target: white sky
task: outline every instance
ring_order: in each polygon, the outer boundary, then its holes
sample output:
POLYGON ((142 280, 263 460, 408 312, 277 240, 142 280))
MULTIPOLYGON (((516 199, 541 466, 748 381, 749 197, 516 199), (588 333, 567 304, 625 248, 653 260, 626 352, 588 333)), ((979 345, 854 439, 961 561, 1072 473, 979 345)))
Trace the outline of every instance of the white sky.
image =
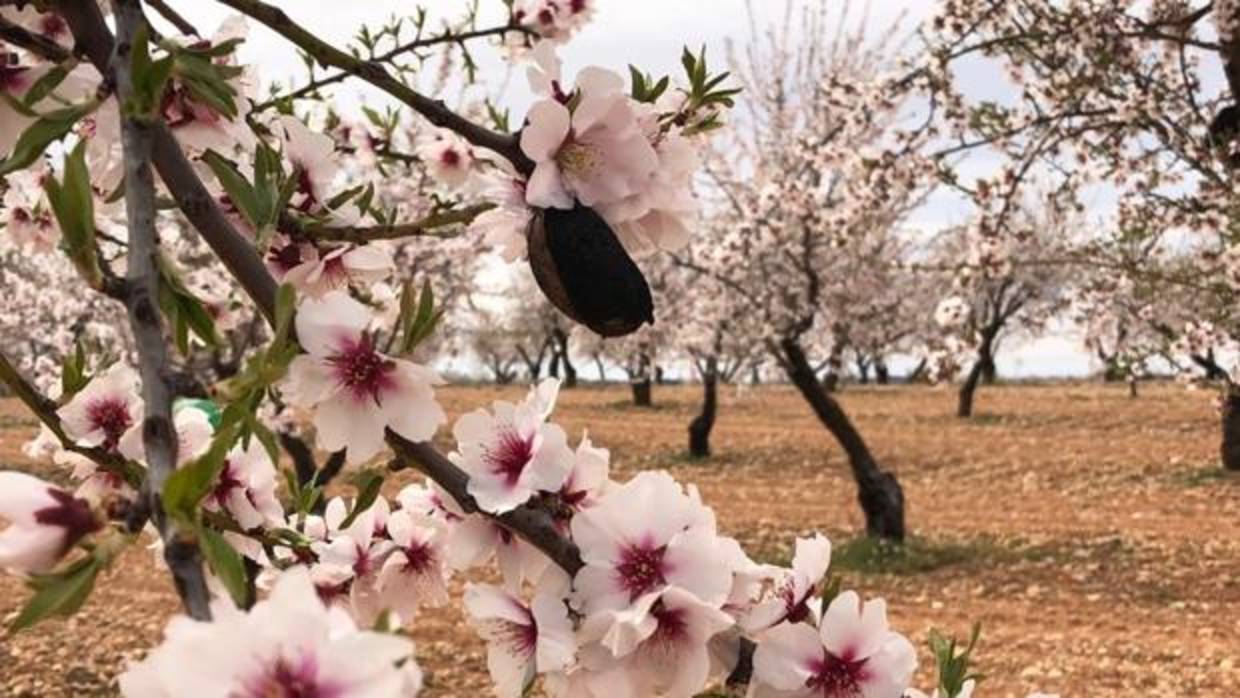
MULTIPOLYGON (((704 44, 715 65, 723 65, 726 39, 744 40, 750 30, 746 0, 597 0, 598 11, 593 21, 560 52, 568 76, 586 65, 594 64, 623 71, 630 62, 655 75, 680 73, 679 57, 684 44, 696 49, 704 44)), ((458 17, 467 0, 299 0, 275 0, 295 20, 339 47, 345 47, 363 24, 375 27, 394 14, 408 14, 418 3, 428 8, 432 17, 458 17)), ((1006 375, 1080 375, 1090 371, 1090 358, 1073 338, 1051 337, 1022 346, 1008 346, 999 358, 1000 372, 1006 375)), ((240 54, 244 63, 258 66, 263 80, 300 79, 306 74, 301 60, 287 43, 265 28, 254 24, 240 54)), ((511 109, 516 121, 531 100, 522 73, 510 73, 494 51, 479 46, 475 53, 484 83, 505 85, 500 102, 511 109)), ((934 10, 935 0, 873 0, 868 27, 883 28, 903 14, 910 29, 934 10)), ((171 4, 208 36, 233 10, 210 0, 169 0, 171 4)), ((962 220, 963 208, 946 198, 938 197, 911 222, 918 228, 934 228, 962 220)), ((783 0, 750 0, 760 26, 782 19, 783 0)), ((367 87, 355 86, 336 93, 343 107, 353 103, 381 104, 385 100, 367 87)), ((967 89, 992 90, 993 76, 979 75, 964 77, 967 89)), ((484 12, 500 8, 499 0, 480 0, 484 12)), ((863 3, 854 2, 855 17, 863 3)))

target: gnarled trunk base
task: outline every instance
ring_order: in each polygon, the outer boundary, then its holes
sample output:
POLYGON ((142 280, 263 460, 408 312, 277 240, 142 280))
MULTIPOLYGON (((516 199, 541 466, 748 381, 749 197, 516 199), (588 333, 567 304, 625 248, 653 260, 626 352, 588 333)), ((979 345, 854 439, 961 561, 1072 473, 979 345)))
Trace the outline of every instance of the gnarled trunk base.
POLYGON ((641 407, 650 407, 653 405, 652 396, 652 381, 648 378, 638 381, 630 382, 634 405, 641 407))
POLYGON ((688 428, 689 436, 689 455, 694 458, 708 458, 711 454, 709 439, 717 415, 717 385, 718 379, 712 360, 711 365, 703 376, 703 401, 701 411, 691 422, 688 428))
POLYGON ((865 517, 867 532, 869 536, 900 542, 905 538, 905 504, 903 492, 894 474, 880 469, 861 436, 840 406, 821 386, 801 347, 795 340, 785 339, 777 347, 784 367, 790 380, 810 405, 821 422, 832 434, 847 454, 854 479, 858 488, 858 499, 865 517))

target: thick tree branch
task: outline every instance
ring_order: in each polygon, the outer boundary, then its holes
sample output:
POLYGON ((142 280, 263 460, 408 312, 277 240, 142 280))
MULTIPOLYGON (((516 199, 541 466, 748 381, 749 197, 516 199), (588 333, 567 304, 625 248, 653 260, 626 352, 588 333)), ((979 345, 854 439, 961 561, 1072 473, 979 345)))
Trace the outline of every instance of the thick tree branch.
POLYGON ((434 125, 454 131, 476 146, 488 149, 508 159, 519 172, 527 174, 533 171, 533 162, 522 152, 517 136, 493 131, 471 121, 452 111, 442 101, 429 98, 391 76, 381 64, 362 60, 336 48, 320 39, 294 21, 281 9, 258 0, 217 0, 222 4, 229 6, 263 24, 303 50, 321 64, 341 69, 381 89, 413 109, 434 125))
POLYGON ((163 512, 161 496, 165 482, 176 468, 178 440, 172 419, 173 394, 169 380, 168 352, 157 303, 159 279, 154 180, 150 161, 154 129, 151 117, 133 113, 135 93, 131 54, 133 43, 145 25, 139 0, 114 0, 118 33, 110 73, 115 82, 120 113, 128 235, 127 308, 137 350, 145 412, 141 430, 149 472, 142 491, 164 543, 164 555, 188 614, 195 619, 210 619, 210 597, 203 572, 201 556, 193 539, 163 512))

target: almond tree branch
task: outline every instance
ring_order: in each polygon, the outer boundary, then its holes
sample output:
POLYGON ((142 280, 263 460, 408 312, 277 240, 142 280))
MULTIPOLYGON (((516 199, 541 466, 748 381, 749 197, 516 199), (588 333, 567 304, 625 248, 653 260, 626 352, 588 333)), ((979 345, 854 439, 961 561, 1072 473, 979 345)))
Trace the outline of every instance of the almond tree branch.
POLYGON ((321 64, 341 69, 379 88, 410 107, 436 126, 454 131, 474 145, 491 150, 508 159, 519 172, 527 174, 533 171, 533 163, 522 151, 517 136, 493 131, 471 121, 452 111, 440 100, 432 99, 418 92, 392 76, 380 63, 364 61, 323 41, 291 19, 283 10, 260 0, 216 0, 263 24, 303 50, 321 64))
POLYGON ((142 478, 141 473, 128 461, 116 453, 97 447, 85 447, 78 444, 65 433, 60 419, 57 413, 58 405, 44 395, 33 385, 27 381, 4 354, 0 352, 0 380, 57 438, 65 450, 84 456, 97 464, 102 470, 120 477, 133 486, 140 486, 142 478))
MULTIPOLYGON (((452 43, 463 44, 467 41, 490 36, 502 36, 510 32, 532 33, 531 29, 515 22, 505 25, 456 33, 449 30, 442 34, 421 38, 399 45, 388 51, 373 58, 373 62, 386 63, 404 54, 438 45, 452 43)), ((259 112, 273 107, 281 102, 299 99, 316 94, 319 89, 345 80, 353 74, 345 69, 311 81, 305 85, 284 95, 278 95, 254 106, 251 112, 259 112)))
POLYGON ((196 28, 174 9, 163 0, 145 0, 146 3, 157 13, 175 27, 182 34, 188 36, 201 36, 196 28))
POLYGON ((126 304, 138 355, 144 405, 142 435, 149 471, 142 491, 164 544, 164 556, 188 614, 198 620, 210 619, 210 598, 203 571, 201 555, 192 533, 182 530, 163 512, 161 495, 165 483, 176 467, 178 439, 172 420, 173 395, 169 379, 168 352, 157 302, 160 283, 158 265, 159 246, 155 224, 156 206, 151 158, 154 129, 154 117, 134 113, 135 91, 131 54, 134 41, 145 25, 139 0, 113 0, 118 32, 110 72, 117 89, 117 104, 121 117, 126 211, 128 231, 127 271, 128 289, 126 304))
POLYGON ((463 207, 434 212, 418 220, 399 224, 367 226, 332 226, 298 221, 291 216, 285 216, 281 227, 288 230, 295 237, 299 236, 320 241, 337 241, 364 244, 371 241, 415 237, 454 237, 454 233, 438 232, 443 228, 471 223, 477 216, 496 207, 491 203, 482 203, 463 207))

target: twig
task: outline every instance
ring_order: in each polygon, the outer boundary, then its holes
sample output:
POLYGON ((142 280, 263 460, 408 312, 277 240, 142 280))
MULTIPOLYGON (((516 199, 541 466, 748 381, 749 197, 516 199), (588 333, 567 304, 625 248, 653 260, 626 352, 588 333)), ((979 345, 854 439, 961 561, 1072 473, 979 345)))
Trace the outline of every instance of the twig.
POLYGON ((452 111, 440 100, 431 99, 392 77, 380 63, 364 61, 326 43, 295 22, 281 9, 258 0, 217 0, 222 4, 229 6, 263 24, 303 50, 321 64, 341 69, 381 89, 413 109, 434 125, 454 131, 476 146, 488 149, 508 159, 519 172, 527 174, 533 171, 533 162, 522 152, 517 136, 493 131, 471 121, 452 111))
POLYGON ((174 9, 167 4, 164 0, 145 0, 146 4, 150 6, 157 13, 174 26, 181 34, 185 35, 202 36, 196 28, 174 9))
POLYGON ((159 278, 155 194, 151 157, 154 128, 152 117, 132 113, 135 90, 131 56, 133 41, 145 25, 139 0, 113 0, 118 32, 110 73, 117 87, 117 102, 121 117, 126 209, 129 238, 127 278, 129 289, 126 305, 137 350, 145 412, 142 427, 143 442, 149 471, 142 491, 164 543, 164 556, 189 616, 201 620, 210 619, 210 597, 203 572, 201 556, 193 537, 186 535, 162 509, 161 495, 165 483, 176 467, 178 440, 172 421, 173 396, 168 377, 168 353, 157 303, 159 278))
POLYGON ((20 26, 0 17, 0 39, 31 52, 42 58, 57 62, 65 61, 72 57, 72 53, 43 36, 35 34, 20 26))
POLYGON ((496 207, 491 203, 480 203, 457 209, 452 209, 432 213, 416 221, 400 224, 368 226, 331 226, 298 221, 291 216, 285 216, 281 223, 283 229, 287 229, 294 235, 321 241, 334 241, 364 244, 371 241, 417 237, 453 237, 451 233, 435 232, 443 228, 471 223, 477 216, 496 207))
MULTIPOLYGON (((373 62, 386 63, 405 53, 445 43, 464 43, 465 41, 513 32, 529 34, 532 30, 522 25, 511 24, 464 32, 458 34, 450 32, 405 43, 373 58, 373 62)), ((281 102, 299 99, 315 93, 321 88, 344 81, 353 73, 344 70, 314 80, 287 94, 275 96, 253 107, 252 112, 259 112, 273 107, 281 102)))
POLYGON ((27 381, 4 354, 0 352, 0 382, 4 383, 26 406, 57 438, 65 450, 84 456, 94 462, 104 471, 120 477, 133 486, 141 485, 142 475, 131 463, 117 453, 98 447, 84 447, 73 441, 64 431, 62 423, 57 413, 58 405, 38 391, 38 389, 27 381))

